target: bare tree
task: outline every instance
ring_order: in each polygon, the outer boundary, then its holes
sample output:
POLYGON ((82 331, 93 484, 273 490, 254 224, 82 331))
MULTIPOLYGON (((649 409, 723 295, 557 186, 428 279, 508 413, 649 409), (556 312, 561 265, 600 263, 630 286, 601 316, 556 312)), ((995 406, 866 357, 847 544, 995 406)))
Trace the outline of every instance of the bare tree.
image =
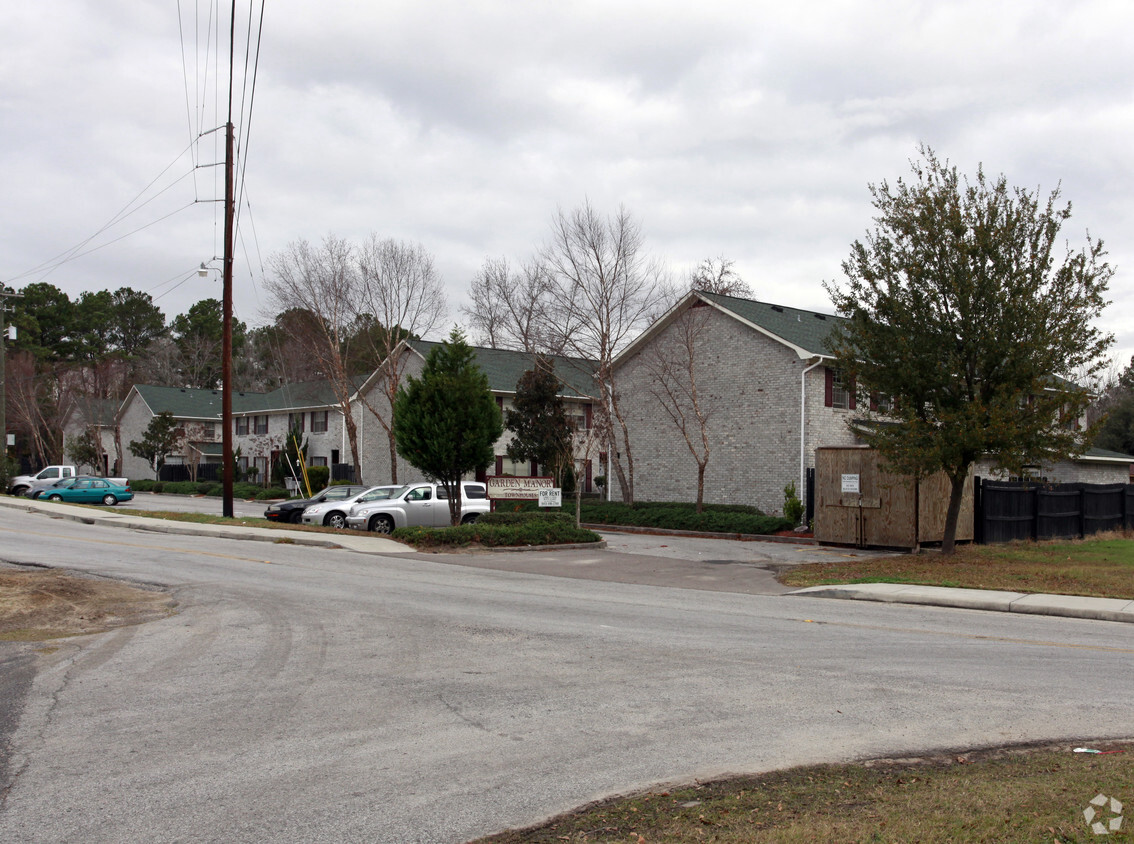
POLYGON ((681 312, 663 334, 643 352, 642 361, 651 377, 649 391, 680 432, 697 466, 697 492, 696 509, 698 513, 703 511, 705 471, 712 451, 708 434, 713 398, 702 390, 698 381, 698 355, 708 333, 708 308, 693 306, 681 312))
POLYGON ((549 326, 549 307, 552 282, 546 266, 540 260, 532 259, 515 268, 504 258, 487 258, 470 287, 471 307, 462 306, 461 311, 468 319, 474 341, 489 348, 520 350, 532 353, 560 353, 563 349, 554 339, 557 334, 549 326))
POLYGON ((751 299, 754 295, 751 288, 734 269, 735 262, 722 256, 715 258, 706 258, 690 273, 689 288, 718 294, 751 299))
POLYGON ((435 268, 433 258, 421 244, 380 238, 372 234, 357 252, 358 284, 357 316, 370 316, 376 324, 358 335, 384 370, 381 387, 385 402, 381 409, 360 394, 363 403, 379 422, 388 437, 391 482, 397 483, 397 458, 393 408, 402 379, 406 356, 393 354, 403 339, 425 336, 437 329, 448 311, 442 280, 435 268))
POLYGON ((634 469, 629 430, 622 412, 612 364, 616 352, 648 323, 663 274, 661 264, 647 255, 639 222, 622 206, 615 216, 602 216, 588 203, 568 213, 560 209, 552 220, 552 236, 541 255, 553 285, 550 292, 550 323, 555 326, 564 349, 576 356, 596 360, 595 380, 600 392, 600 406, 595 418, 613 456, 612 461, 626 502, 634 503, 634 469))
POLYGON ((335 395, 343 417, 351 452, 356 481, 362 479, 357 426, 352 412, 351 399, 357 389, 346 366, 360 292, 360 282, 353 247, 345 240, 329 234, 318 247, 313 247, 305 240, 294 241, 283 251, 272 256, 267 262, 274 275, 265 283, 276 311, 302 309, 310 313, 312 330, 300 336, 305 352, 318 362, 335 395))

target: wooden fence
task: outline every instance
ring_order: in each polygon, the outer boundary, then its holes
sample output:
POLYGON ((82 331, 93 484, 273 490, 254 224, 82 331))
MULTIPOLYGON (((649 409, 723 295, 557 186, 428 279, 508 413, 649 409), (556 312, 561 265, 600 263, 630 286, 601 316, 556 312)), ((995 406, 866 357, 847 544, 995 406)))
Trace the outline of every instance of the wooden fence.
POLYGON ((975 541, 981 543, 1007 542, 1017 539, 1079 538, 1107 530, 1134 529, 1134 484, 1048 484, 989 481, 975 478, 974 524, 975 541))

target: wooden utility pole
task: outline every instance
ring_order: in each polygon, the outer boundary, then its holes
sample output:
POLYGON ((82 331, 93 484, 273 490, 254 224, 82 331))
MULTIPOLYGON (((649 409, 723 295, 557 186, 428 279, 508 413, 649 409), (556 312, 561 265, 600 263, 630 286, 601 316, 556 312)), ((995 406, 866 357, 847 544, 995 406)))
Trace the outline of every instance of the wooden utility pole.
POLYGON ((9 338, 9 331, 7 321, 7 314, 12 310, 8 304, 7 299, 21 296, 0 283, 0 440, 0 452, 3 462, 0 472, 6 479, 8 451, 6 405, 6 345, 9 338))
POLYGON ((228 120, 226 124, 225 209, 223 274, 222 375, 223 517, 233 518, 233 467, 232 366, 233 267, 235 204, 234 195, 234 129, 232 118, 233 79, 235 22, 235 5, 234 1, 230 29, 230 73, 228 107, 228 120))

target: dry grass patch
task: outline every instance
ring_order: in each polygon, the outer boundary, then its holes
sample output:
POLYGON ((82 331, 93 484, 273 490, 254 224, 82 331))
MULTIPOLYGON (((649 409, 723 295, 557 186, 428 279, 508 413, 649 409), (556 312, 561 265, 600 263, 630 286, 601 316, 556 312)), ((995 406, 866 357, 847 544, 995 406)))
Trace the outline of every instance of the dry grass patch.
MULTIPOLYGON (((481 839, 478 844, 603 844, 658 844, 662 842, 714 842, 718 844, 846 842, 1028 842, 1134 841, 1124 818, 1121 830, 1106 837, 1095 835, 1082 814, 1099 793, 1114 797, 1134 811, 1134 745, 1098 744, 1097 748, 1125 751, 1110 755, 1072 754, 1072 746, 953 755, 918 761, 803 767, 761 775, 719 781, 605 801, 557 818, 532 829, 507 832, 481 839)), ((1100 817, 1111 818, 1108 805, 1100 817)))
POLYGON ((783 573, 779 580, 786 585, 802 587, 829 584, 885 582, 1043 593, 1134 599, 1134 538, 1113 533, 1075 541, 1018 542, 996 545, 970 545, 960 547, 953 556, 944 556, 935 551, 892 557, 848 560, 844 562, 806 564, 783 573))
POLYGON ((108 579, 51 569, 18 570, 0 569, 0 641, 34 641, 106 631, 118 627, 137 624, 168 616, 176 605, 170 596, 161 591, 143 588, 108 579))

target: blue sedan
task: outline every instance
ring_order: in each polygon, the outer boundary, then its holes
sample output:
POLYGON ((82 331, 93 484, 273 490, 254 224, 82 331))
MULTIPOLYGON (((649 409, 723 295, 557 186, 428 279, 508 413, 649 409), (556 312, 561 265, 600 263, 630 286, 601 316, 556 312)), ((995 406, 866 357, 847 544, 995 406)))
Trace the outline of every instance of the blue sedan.
POLYGON ((78 478, 68 486, 48 488, 40 495, 49 501, 79 503, 101 503, 111 507, 121 501, 130 501, 134 496, 129 487, 114 484, 105 479, 97 478, 78 478))

